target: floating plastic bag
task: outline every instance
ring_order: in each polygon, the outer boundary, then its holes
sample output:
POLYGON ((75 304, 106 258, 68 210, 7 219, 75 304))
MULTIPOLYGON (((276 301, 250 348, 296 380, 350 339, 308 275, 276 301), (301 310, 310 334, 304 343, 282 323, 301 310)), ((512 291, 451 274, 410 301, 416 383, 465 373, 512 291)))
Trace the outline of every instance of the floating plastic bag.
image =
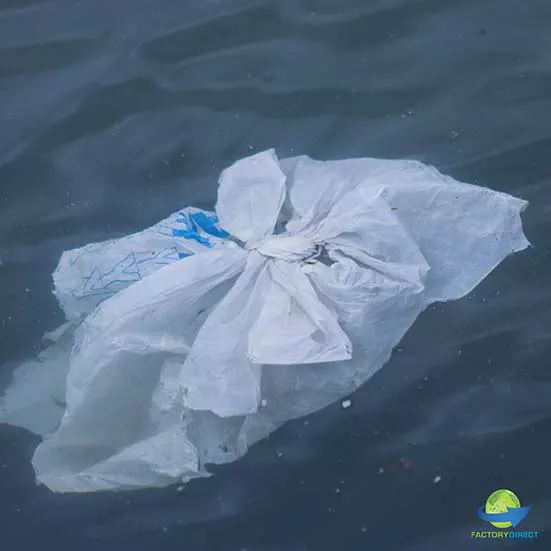
POLYGON ((187 208, 144 232, 64 253, 54 276, 55 292, 70 324, 56 343, 37 360, 20 367, 0 406, 0 418, 44 435, 32 460, 38 479, 54 491, 84 491, 157 487, 208 475, 205 464, 233 461, 286 421, 309 414, 353 392, 383 366, 406 331, 429 303, 459 298, 467 294, 509 254, 528 247, 519 216, 528 203, 505 194, 458 182, 419 162, 364 159, 322 162, 303 156, 279 161, 272 149, 237 162, 221 174, 216 213, 187 208), (33 404, 40 422, 24 404, 33 404))

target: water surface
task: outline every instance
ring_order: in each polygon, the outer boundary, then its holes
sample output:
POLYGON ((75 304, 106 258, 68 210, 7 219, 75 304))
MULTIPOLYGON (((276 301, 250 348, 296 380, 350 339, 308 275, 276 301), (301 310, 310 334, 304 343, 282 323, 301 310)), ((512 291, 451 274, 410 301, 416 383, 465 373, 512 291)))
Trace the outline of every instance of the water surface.
MULTIPOLYGON (((331 407, 305 420, 290 423, 235 464, 216 469, 217 476, 185 488, 120 494, 59 496, 35 486, 29 461, 37 439, 18 429, 0 426, 0 520, 4 548, 33 551, 47 546, 58 550, 179 551, 416 551, 481 549, 485 544, 468 539, 471 531, 483 528, 475 513, 491 491, 506 486, 534 507, 523 525, 527 530, 551 527, 550 435, 551 268, 551 4, 546 0, 280 0, 0 0, 0 365, 0 382, 4 386, 15 363, 41 349, 41 335, 63 321, 51 291, 51 274, 62 250, 140 230, 185 204, 213 208, 218 172, 236 159, 273 146, 281 157, 302 153, 322 159, 362 156, 420 159, 457 178, 517 195, 532 203, 523 220, 533 248, 506 260, 472 295, 460 301, 433 307, 419 319, 386 367, 352 398, 352 408, 331 407)), ((500 542, 501 548, 521 548, 527 544, 500 542)))

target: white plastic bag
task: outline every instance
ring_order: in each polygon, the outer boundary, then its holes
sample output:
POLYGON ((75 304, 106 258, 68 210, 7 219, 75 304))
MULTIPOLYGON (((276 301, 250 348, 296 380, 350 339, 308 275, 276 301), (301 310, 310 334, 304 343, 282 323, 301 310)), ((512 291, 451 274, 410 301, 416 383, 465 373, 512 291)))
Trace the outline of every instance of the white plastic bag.
MULTIPOLYGON (((237 162, 221 174, 216 214, 187 208, 142 233, 64 253, 54 277, 56 293, 68 319, 76 326, 70 360, 66 366, 66 408, 60 421, 59 407, 47 409, 52 418, 41 426, 58 427, 38 447, 32 461, 39 480, 55 491, 86 491, 160 486, 209 474, 204 465, 232 461, 287 420, 309 414, 349 394, 381 368, 416 317, 432 302, 460 298, 469 292, 509 254, 528 246, 519 217, 527 202, 487 189, 457 182, 418 162, 363 159, 323 162, 301 157, 279 161, 272 149, 237 162)), ((34 429, 28 418, 18 423, 13 397, 40 396, 43 377, 27 376, 16 378, 0 406, 0 418, 34 429)))

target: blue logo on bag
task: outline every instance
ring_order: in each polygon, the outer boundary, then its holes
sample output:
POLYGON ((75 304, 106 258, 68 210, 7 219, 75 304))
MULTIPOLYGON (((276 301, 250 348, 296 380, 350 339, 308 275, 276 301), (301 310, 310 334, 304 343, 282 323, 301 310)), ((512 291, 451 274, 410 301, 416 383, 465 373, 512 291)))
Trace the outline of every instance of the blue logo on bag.
POLYGON ((218 220, 217 215, 207 216, 206 213, 198 211, 191 214, 180 212, 177 221, 183 227, 172 230, 172 235, 176 237, 182 237, 186 239, 194 240, 200 244, 209 247, 213 246, 209 239, 200 234, 200 230, 215 237, 222 238, 230 237, 228 233, 217 226, 218 220))
POLYGON ((222 229, 217 226, 219 221, 216 215, 207 216, 207 214, 203 212, 196 212, 190 215, 191 221, 198 226, 205 232, 213 236, 221 238, 229 238, 229 233, 222 229))

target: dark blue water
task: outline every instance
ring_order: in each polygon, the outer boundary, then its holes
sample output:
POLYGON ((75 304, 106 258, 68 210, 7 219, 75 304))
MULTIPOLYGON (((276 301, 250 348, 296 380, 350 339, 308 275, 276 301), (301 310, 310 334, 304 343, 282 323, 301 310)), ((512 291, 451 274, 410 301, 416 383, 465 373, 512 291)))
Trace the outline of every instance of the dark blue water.
POLYGON ((42 334, 63 321, 51 291, 51 274, 62 250, 142 229, 183 205, 213 208, 218 171, 236 159, 273 146, 281 157, 302 153, 321 159, 365 156, 420 159, 457 178, 514 194, 532 202, 523 220, 533 248, 506 260, 472 295, 460 301, 430 308, 415 324, 387 366, 354 396, 350 410, 336 405, 309 418, 290 423, 235 464, 216 469, 216 477, 176 489, 100 495, 54 495, 34 483, 30 460, 37 438, 15 428, 0 426, 0 533, 2 550, 204 551, 410 551, 551 548, 551 532, 532 542, 484 542, 470 540, 470 531, 485 529, 475 512, 493 489, 508 487, 534 508, 521 527, 526 530, 551 529, 551 361, 551 4, 546 0, 249 0, 0 0, 0 366, 0 385, 6 385, 13 365, 40 350, 42 334))

